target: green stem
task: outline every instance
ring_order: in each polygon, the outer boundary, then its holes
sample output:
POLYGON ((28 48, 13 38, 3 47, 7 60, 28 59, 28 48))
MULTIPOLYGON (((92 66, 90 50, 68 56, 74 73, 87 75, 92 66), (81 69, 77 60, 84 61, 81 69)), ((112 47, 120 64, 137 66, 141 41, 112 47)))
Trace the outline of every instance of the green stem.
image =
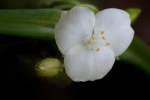
POLYGON ((53 30, 54 27, 56 23, 60 17, 61 13, 61 10, 51 9, 27 9, 29 10, 25 9, 27 10, 0 10, 0 34, 3 35, 15 36, 26 37, 42 39, 46 40, 54 37, 53 30))

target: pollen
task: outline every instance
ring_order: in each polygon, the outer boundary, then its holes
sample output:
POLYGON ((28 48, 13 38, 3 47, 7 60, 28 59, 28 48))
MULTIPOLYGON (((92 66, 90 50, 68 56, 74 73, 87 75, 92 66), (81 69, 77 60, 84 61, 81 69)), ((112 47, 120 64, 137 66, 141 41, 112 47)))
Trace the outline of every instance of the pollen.
POLYGON ((96 51, 99 52, 100 50, 100 48, 96 48, 96 51))
POLYGON ((104 31, 103 31, 99 33, 102 35, 104 35, 104 31))
POLYGON ((101 39, 106 40, 104 36, 101 37, 103 38, 101 39))
POLYGON ((99 35, 101 39, 106 40, 104 36, 104 31, 103 31, 99 33, 99 35))
POLYGON ((91 40, 89 40, 88 39, 87 44, 91 44, 91 40))
POLYGON ((91 40, 96 40, 95 34, 93 32, 91 38, 93 39, 91 40))
POLYGON ((105 45, 108 46, 110 46, 110 43, 107 42, 105 45))

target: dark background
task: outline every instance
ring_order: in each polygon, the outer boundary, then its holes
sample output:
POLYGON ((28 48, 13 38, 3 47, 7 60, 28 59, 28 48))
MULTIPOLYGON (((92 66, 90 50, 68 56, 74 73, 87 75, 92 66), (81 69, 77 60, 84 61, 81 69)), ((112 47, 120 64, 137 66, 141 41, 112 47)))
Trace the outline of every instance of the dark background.
MULTIPOLYGON (((18 99, 23 100, 21 99, 42 100, 55 100, 59 99, 64 100, 68 99, 72 100, 81 99, 87 99, 85 98, 93 99, 98 98, 96 99, 109 98, 118 98, 120 99, 132 96, 133 97, 142 97, 143 100, 149 96, 150 84, 150 77, 145 73, 139 69, 135 66, 118 61, 116 61, 114 67, 106 77, 101 80, 96 81, 92 82, 78 83, 72 83, 71 85, 63 86, 58 85, 54 84, 47 80, 41 79, 37 77, 33 69, 31 62, 35 62, 35 59, 44 57, 49 56, 56 56, 53 54, 54 50, 50 47, 51 43, 45 41, 33 40, 22 38, 8 37, 4 36, 0 36, 0 41, 2 45, 4 43, 8 45, 0 49, 1 53, 0 54, 1 68, 7 68, 3 71, 7 74, 7 95, 9 95, 5 97, 10 97, 14 99, 18 99), (53 52, 49 55, 50 50, 53 52), (48 53, 41 53, 42 51, 48 53), (25 60, 29 58, 29 61, 25 60), (113 96, 110 95, 113 94, 113 96)), ((108 8, 112 7, 124 9, 131 7, 137 7, 142 9, 142 12, 135 24, 133 26, 136 32, 136 35, 140 36, 146 43, 150 45, 150 3, 146 0, 97 0, 95 4, 103 8, 108 8)), ((19 8, 19 3, 15 5, 12 3, 7 6, 6 0, 1 2, 0 5, 1 8, 19 8)), ((31 8, 31 5, 27 6, 31 8)), ((59 56, 59 51, 58 54, 59 56)))

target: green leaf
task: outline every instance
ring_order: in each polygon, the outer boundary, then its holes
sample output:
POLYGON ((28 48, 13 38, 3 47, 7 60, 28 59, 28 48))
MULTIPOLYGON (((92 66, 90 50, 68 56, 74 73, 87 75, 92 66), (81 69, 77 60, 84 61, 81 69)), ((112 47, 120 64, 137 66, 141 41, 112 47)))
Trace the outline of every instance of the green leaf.
POLYGON ((49 7, 57 9, 66 10, 66 9, 70 9, 74 6, 79 4, 81 3, 77 0, 55 0, 52 2, 51 3, 49 6, 49 7))
POLYGON ((93 12, 97 13, 98 12, 98 8, 96 6, 89 4, 80 4, 80 6, 86 7, 93 11, 93 12))
POLYGON ((48 39, 53 38, 53 29, 55 25, 59 19, 60 18, 61 12, 60 10, 52 9, 30 9, 26 10, 28 9, 21 9, 17 10, 0 10, 0 33, 1 35, 18 36, 32 38, 44 39, 44 40, 48 39))
MULTIPOLYGON (((126 52, 122 55, 120 56, 120 60, 135 65, 149 75, 150 75, 150 49, 139 37, 135 36, 130 46, 126 52)), ((130 8, 126 11, 129 13, 132 23, 133 24, 137 19, 141 12, 141 10, 137 8, 130 8)))
POLYGON ((24 24, 18 23, 20 24, 16 23, 4 23, 0 22, 0 32, 1 32, 0 34, 11 36, 24 37, 31 38, 42 39, 44 40, 49 38, 50 40, 52 36, 53 38, 53 29, 49 28, 51 27, 46 27, 38 25, 30 24, 22 23, 24 24))
POLYGON ((137 8, 130 8, 128 9, 127 10, 128 14, 129 13, 132 23, 135 22, 135 21, 139 16, 141 12, 141 9, 137 8))
POLYGON ((132 43, 126 52, 121 56, 120 55, 120 60, 130 63, 137 66, 138 67, 143 70, 148 74, 150 75, 150 48, 141 40, 137 37, 135 36, 132 43))

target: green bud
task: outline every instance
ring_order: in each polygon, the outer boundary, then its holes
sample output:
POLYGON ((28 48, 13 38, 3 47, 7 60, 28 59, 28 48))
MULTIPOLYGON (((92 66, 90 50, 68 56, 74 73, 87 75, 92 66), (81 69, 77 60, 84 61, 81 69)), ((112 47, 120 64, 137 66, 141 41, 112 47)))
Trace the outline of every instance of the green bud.
POLYGON ((36 70, 38 75, 42 77, 53 77, 57 76, 62 69, 62 65, 60 61, 58 59, 54 58, 46 58, 40 61, 40 62, 36 64, 36 70))

